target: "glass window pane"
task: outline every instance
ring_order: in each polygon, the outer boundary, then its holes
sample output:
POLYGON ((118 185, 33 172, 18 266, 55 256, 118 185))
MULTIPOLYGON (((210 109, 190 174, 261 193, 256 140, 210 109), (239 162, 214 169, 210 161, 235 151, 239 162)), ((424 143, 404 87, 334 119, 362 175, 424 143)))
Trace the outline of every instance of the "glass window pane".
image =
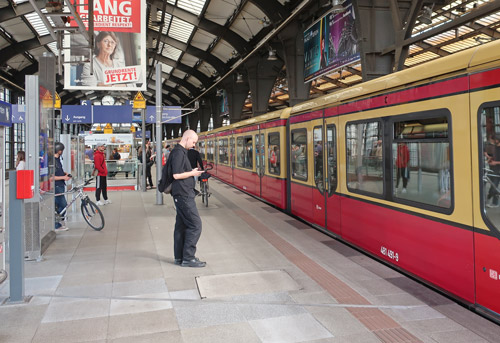
POLYGON ((235 163, 235 140, 233 136, 230 140, 230 157, 231 167, 234 167, 235 163))
POLYGON ((229 162, 228 155, 228 140, 227 138, 225 139, 221 139, 219 142, 219 159, 221 164, 226 164, 226 166, 229 162))
POLYGON ((244 137, 238 137, 237 140, 237 166, 240 167, 244 167, 245 156, 244 149, 244 137))
POLYGON ((321 193, 324 191, 323 170, 323 136, 322 127, 315 127, 313 131, 314 156, 314 175, 315 183, 321 193))
POLYGON ((200 143, 199 141, 200 153, 200 155, 203 161, 205 158, 205 142, 203 139, 200 143))
POLYGON ((209 140, 207 143, 207 160, 209 161, 213 161, 214 144, 213 140, 209 140))
POLYGON ((245 137, 245 147, 244 166, 247 168, 253 169, 253 147, 252 136, 247 136, 249 137, 245 137))
POLYGON ((445 208, 451 208, 450 151, 450 144, 448 138, 448 123, 446 117, 436 117, 417 120, 398 122, 394 124, 394 139, 392 146, 393 193, 394 197, 445 208))
POLYGON ((500 105, 483 107, 480 114, 481 126, 481 130, 480 145, 483 152, 482 165, 482 182, 483 187, 482 192, 483 198, 482 205, 482 209, 490 224, 500 231, 500 214, 499 199, 500 189, 499 185, 500 181, 500 164, 495 164, 500 162, 500 105))
POLYGON ((346 125, 347 164, 347 185, 350 190, 359 190, 379 194, 383 194, 383 171, 382 166, 377 163, 376 150, 378 141, 382 141, 382 125, 378 122, 365 122, 346 125))
POLYGON ((328 192, 331 196, 335 190, 337 186, 337 170, 336 137, 336 133, 335 126, 328 126, 326 131, 327 139, 326 145, 327 151, 327 157, 328 179, 328 192))
POLYGON ((307 164, 307 133, 306 129, 300 129, 298 130, 293 130, 291 133, 291 153, 292 173, 292 177, 296 179, 302 180, 306 181, 308 177, 307 164))
POLYGON ((268 135, 268 169, 269 173, 273 174, 280 175, 280 137, 279 133, 272 133, 268 135))

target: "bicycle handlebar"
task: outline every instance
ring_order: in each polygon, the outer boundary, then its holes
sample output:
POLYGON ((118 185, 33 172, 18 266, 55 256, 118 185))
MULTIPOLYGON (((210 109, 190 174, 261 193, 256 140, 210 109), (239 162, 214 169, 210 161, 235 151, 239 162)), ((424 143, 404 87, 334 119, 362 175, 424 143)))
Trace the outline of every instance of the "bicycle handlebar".
POLYGON ((209 171, 213 169, 213 164, 211 163, 207 163, 205 168, 204 170, 205 172, 209 171))

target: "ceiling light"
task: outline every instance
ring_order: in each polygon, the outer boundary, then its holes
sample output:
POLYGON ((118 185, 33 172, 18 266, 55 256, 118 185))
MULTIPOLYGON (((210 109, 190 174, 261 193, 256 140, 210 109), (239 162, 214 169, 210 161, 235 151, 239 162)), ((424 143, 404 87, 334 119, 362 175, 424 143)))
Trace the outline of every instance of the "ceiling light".
POLYGON ((216 95, 217 96, 223 96, 223 90, 222 89, 218 89, 216 95))
POLYGON ((267 27, 271 25, 271 23, 269 19, 266 18, 268 17, 265 17, 261 19, 260 22, 263 26, 263 27, 267 27))
POLYGON ((238 73, 236 77, 236 83, 242 83, 244 82, 243 75, 239 73, 238 73))
POLYGON ((277 56, 276 51, 274 49, 270 48, 269 49, 269 54, 267 60, 270 61, 276 61, 278 59, 277 56))
POLYGON ((432 23, 432 11, 433 5, 430 7, 424 6, 420 14, 417 18, 418 21, 424 24, 426 24, 428 25, 432 23))

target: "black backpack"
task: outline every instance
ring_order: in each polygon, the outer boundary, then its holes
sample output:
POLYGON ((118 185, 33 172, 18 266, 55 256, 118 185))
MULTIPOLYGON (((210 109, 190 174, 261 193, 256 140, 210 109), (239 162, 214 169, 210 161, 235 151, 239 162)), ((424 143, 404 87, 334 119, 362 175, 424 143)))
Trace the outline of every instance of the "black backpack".
POLYGON ((158 190, 166 194, 170 194, 171 192, 172 185, 173 181, 172 169, 171 164, 171 160, 170 155, 165 165, 162 170, 162 173, 161 178, 158 183, 158 190))

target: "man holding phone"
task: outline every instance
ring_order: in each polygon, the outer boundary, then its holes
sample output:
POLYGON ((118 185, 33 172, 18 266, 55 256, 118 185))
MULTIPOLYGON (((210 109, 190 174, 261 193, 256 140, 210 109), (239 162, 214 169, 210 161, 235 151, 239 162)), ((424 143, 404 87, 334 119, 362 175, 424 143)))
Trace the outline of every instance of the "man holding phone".
MULTIPOLYGON (((54 155, 55 159, 55 174, 54 178, 55 184, 55 209, 57 213, 61 213, 67 205, 67 202, 64 193, 66 190, 66 181, 70 180, 71 174, 64 172, 60 158, 65 148, 64 144, 60 142, 55 142, 55 151, 54 155)), ((66 231, 69 229, 61 222, 55 221, 55 231, 58 232, 66 231)))

